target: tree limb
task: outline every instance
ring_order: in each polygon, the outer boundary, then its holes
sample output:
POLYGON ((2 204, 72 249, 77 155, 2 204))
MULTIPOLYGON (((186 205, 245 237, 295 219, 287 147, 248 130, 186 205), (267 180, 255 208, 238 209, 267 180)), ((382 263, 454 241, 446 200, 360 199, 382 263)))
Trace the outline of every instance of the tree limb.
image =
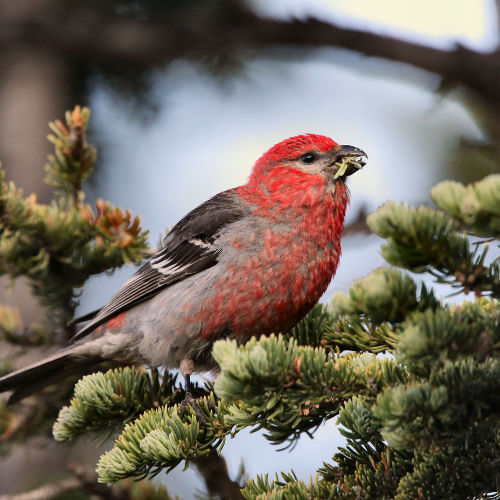
POLYGON ((73 473, 73 477, 66 478, 48 483, 40 487, 24 493, 14 494, 0 495, 0 500, 51 500, 56 498, 63 494, 79 490, 92 495, 99 500, 130 500, 130 484, 127 483, 128 487, 118 489, 106 486, 97 482, 97 477, 95 473, 81 465, 72 463, 68 466, 69 470, 73 473))
POLYGON ((203 478, 208 492, 211 496, 215 496, 223 500, 236 500, 243 499, 239 484, 229 478, 226 463, 223 457, 213 451, 208 455, 198 457, 192 461, 196 468, 203 478))
POLYGON ((447 79, 464 84, 471 88, 496 105, 500 105, 500 50, 485 54, 471 50, 459 45, 452 51, 446 51, 360 30, 345 28, 315 19, 283 21, 261 18, 245 8, 232 9, 231 17, 218 13, 204 18, 202 22, 193 23, 188 9, 183 15, 154 22, 142 22, 105 14, 90 8, 70 9, 61 4, 58 11, 45 16, 25 17, 14 22, 4 18, 0 18, 0 47, 16 41, 51 46, 54 50, 63 51, 70 57, 91 61, 135 64, 141 67, 155 66, 176 57, 197 57, 209 54, 231 53, 274 46, 325 47, 338 47, 358 52, 367 56, 377 57, 408 64, 440 75, 447 79))
POLYGON ((51 500, 61 495, 75 490, 81 487, 80 479, 74 477, 64 479, 46 484, 40 487, 25 493, 6 495, 0 495, 0 500, 51 500))

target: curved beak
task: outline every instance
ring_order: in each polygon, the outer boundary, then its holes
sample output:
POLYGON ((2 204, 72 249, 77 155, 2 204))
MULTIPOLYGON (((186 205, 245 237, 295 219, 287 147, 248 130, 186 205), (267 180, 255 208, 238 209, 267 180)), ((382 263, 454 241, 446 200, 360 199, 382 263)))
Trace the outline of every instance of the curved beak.
POLYGON ((335 176, 335 178, 340 177, 346 177, 353 174, 365 165, 365 161, 368 157, 364 151, 356 147, 349 145, 341 145, 340 150, 336 151, 336 156, 338 160, 335 164, 339 167, 335 176))
POLYGON ((351 156, 368 158, 367 154, 362 150, 356 147, 349 145, 341 145, 341 149, 339 150, 337 154, 341 156, 351 156))

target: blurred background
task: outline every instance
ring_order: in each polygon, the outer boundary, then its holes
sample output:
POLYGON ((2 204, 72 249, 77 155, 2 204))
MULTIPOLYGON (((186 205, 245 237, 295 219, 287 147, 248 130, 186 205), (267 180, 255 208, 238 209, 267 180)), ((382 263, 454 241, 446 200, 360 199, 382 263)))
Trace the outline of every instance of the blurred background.
MULTIPOLYGON (((89 140, 99 148, 99 164, 86 189, 89 199, 104 198, 141 216, 142 226, 150 230, 150 246, 156 246, 162 233, 198 204, 218 192, 245 182, 254 161, 269 147, 286 137, 308 132, 328 135, 340 143, 358 146, 369 154, 367 167, 349 180, 352 198, 340 269, 322 301, 328 302, 335 290, 347 290, 352 282, 383 263, 379 254, 380 240, 367 232, 364 215, 388 199, 429 204, 428 189, 445 178, 468 183, 500 170, 500 2, 492 0, 356 0, 185 0, 19 0, 0 4, 0 158, 7 173, 26 193, 36 192, 42 202, 51 198, 50 190, 43 182, 45 157, 50 151, 47 123, 77 104, 89 105, 92 110, 89 140)), ((261 434, 241 433, 223 449, 231 480, 237 478, 243 465, 246 476, 294 469, 300 478, 307 478, 323 460, 329 460, 342 440, 332 420, 317 431, 313 440, 303 436, 292 453, 276 451, 261 434)), ((21 491, 64 469, 67 462, 74 459, 92 464, 107 447, 98 448, 96 442, 67 446, 37 437, 0 459, 0 494, 21 491)), ((107 276, 94 278, 82 292, 80 313, 89 311, 105 303, 133 270, 128 268, 107 276)), ((192 468, 157 477, 173 492, 188 500, 204 490, 204 481, 192 468)), ((2 290, 0 300, 20 306, 26 322, 41 314, 21 281, 8 296, 2 290)))

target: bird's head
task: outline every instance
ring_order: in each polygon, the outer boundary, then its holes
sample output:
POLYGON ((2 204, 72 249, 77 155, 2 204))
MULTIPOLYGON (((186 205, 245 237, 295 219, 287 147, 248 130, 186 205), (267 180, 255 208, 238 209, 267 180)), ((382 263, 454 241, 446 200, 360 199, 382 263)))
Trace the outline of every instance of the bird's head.
POLYGON ((364 166, 367 155, 361 149, 347 145, 340 145, 326 136, 311 134, 304 134, 287 139, 275 145, 264 154, 255 164, 251 177, 260 178, 270 173, 277 167, 283 167, 292 168, 308 174, 321 175, 331 184, 345 181, 346 177, 352 174, 364 166))

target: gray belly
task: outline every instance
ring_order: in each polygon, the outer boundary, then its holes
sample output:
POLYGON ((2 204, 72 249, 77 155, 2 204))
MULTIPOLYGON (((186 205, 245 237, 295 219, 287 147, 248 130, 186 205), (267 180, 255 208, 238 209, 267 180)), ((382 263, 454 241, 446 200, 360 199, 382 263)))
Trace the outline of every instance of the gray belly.
POLYGON ((211 349, 213 340, 199 337, 203 327, 201 322, 193 319, 198 312, 198 306, 204 302, 217 280, 216 272, 221 270, 212 268, 204 271, 166 289, 150 300, 134 308, 130 324, 137 340, 134 350, 137 356, 150 366, 163 366, 169 368, 178 368, 183 359, 190 359, 194 361, 196 371, 213 370, 216 366, 211 356, 211 349))

